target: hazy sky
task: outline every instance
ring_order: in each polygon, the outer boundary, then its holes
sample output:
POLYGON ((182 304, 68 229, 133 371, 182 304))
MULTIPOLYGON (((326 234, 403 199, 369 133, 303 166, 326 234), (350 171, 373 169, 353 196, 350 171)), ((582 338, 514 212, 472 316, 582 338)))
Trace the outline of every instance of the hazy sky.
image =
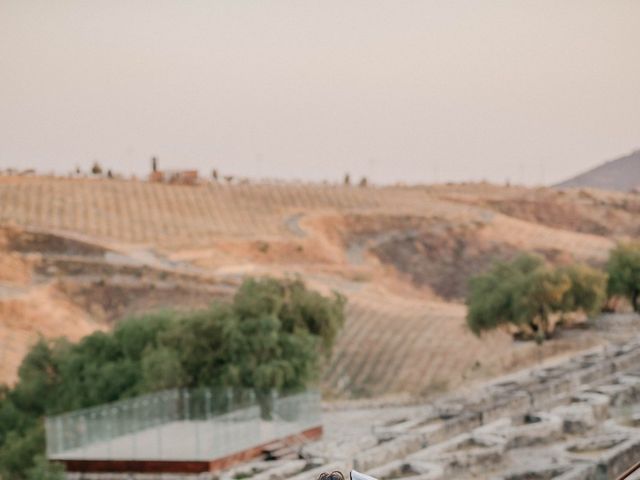
POLYGON ((0 0, 0 166, 67 172, 77 165, 88 167, 93 160, 121 172, 147 173, 151 156, 156 154, 164 168, 191 167, 257 177, 340 179, 347 170, 356 177, 364 174, 377 181, 431 182, 487 179, 528 183, 553 182, 640 147, 640 0, 425 1, 375 0, 270 1, 230 0, 120 1, 0 0))

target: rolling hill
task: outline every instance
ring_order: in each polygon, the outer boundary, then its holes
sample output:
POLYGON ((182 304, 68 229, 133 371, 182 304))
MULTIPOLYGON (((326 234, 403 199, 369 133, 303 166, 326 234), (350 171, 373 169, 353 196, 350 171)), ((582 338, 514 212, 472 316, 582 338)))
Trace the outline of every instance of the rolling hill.
POLYGON ((545 345, 541 353, 534 345, 514 343, 506 332, 496 332, 479 340, 465 329, 463 300, 468 277, 501 258, 508 258, 522 250, 537 252, 557 264, 573 259, 601 265, 617 239, 639 235, 640 198, 636 195, 588 190, 532 189, 479 184, 408 187, 364 187, 311 184, 206 184, 187 186, 107 179, 0 176, 0 381, 13 382, 22 356, 39 335, 77 338, 97 329, 106 329, 128 314, 159 308, 197 308, 230 295, 245 275, 301 276, 313 289, 341 291, 349 299, 347 322, 332 359, 327 362, 323 389, 333 397, 360 397, 427 394, 538 361, 539 355, 565 352, 600 342, 596 334, 572 331, 545 345))
POLYGON ((557 187, 585 187, 625 192, 640 191, 640 149, 628 155, 605 163, 590 170, 558 184, 557 187))

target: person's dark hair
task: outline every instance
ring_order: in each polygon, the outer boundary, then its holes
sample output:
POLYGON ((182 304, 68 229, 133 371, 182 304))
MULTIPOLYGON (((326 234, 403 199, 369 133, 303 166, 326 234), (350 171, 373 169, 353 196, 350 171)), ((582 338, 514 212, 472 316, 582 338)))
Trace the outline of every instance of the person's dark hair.
POLYGON ((324 472, 320 474, 317 480, 345 480, 345 478, 343 474, 339 471, 334 471, 330 472, 324 472))

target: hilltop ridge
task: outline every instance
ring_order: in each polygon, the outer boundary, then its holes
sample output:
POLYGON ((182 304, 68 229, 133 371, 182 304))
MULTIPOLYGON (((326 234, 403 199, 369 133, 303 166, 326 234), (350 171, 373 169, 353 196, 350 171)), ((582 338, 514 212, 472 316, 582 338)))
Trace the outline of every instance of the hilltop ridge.
POLYGON ((557 184, 556 187, 586 187, 625 192, 640 191, 640 150, 636 150, 630 154, 607 162, 591 169, 583 173, 557 184))

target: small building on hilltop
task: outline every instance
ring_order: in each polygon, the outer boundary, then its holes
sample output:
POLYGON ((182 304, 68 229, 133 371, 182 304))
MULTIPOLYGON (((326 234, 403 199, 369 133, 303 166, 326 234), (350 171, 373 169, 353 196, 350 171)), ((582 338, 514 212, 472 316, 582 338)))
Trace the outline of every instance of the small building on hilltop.
POLYGON ((160 170, 156 171, 152 171, 149 176, 149 181, 156 183, 163 183, 185 185, 196 185, 199 179, 197 170, 160 170))
POLYGON ((157 183, 163 183, 185 185, 196 185, 198 182, 198 170, 183 170, 179 169, 173 170, 159 170, 157 157, 152 157, 152 170, 148 178, 150 182, 157 183))

